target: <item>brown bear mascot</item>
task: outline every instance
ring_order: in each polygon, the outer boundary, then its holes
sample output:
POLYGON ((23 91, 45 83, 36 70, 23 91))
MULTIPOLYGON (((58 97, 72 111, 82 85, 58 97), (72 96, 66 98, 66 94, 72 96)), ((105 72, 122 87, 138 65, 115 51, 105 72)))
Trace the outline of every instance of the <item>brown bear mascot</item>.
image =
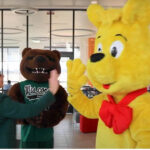
MULTIPOLYGON (((48 89, 48 84, 49 72, 54 69, 56 69, 59 74, 61 73, 60 62, 59 64, 60 58, 60 54, 57 50, 52 51, 48 50, 33 49, 29 48, 25 48, 22 53, 22 60, 20 66, 20 70, 22 74, 27 80, 18 83, 14 85, 13 85, 8 94, 14 99, 22 103, 33 103, 37 101, 39 97, 43 95, 48 89)), ((20 147, 23 148, 53 148, 53 126, 57 125, 60 121, 64 118, 68 108, 67 95, 66 91, 60 85, 58 92, 55 94, 56 102, 48 108, 43 111, 39 116, 32 118, 27 119, 25 120, 21 120, 21 123, 23 123, 21 130, 21 140, 20 147)))

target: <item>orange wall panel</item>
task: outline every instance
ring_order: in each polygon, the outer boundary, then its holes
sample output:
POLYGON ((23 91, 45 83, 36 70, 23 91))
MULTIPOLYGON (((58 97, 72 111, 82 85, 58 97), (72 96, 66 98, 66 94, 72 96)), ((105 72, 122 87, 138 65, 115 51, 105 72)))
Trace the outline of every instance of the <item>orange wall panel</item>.
MULTIPOLYGON (((90 56, 94 53, 95 39, 96 38, 88 38, 88 58, 90 58, 90 56)), ((88 84, 92 87, 93 87, 90 81, 88 81, 88 84)))
POLYGON ((88 58, 94 53, 95 39, 96 38, 88 38, 88 58))

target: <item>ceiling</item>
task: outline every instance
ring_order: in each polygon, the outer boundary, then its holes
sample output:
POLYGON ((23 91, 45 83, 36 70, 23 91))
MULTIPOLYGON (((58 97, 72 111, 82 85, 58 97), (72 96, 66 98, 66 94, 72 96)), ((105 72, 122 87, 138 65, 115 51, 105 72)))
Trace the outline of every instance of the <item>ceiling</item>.
MULTIPOLYGON (((57 9, 57 8, 62 9, 86 9, 91 2, 91 0, 0 0, 0 8, 27 8, 40 8, 44 9, 48 8, 57 9)), ((14 11, 4 11, 4 46, 19 46, 22 50, 26 45, 26 15, 19 15, 14 13, 14 11), (20 33, 13 33, 18 32, 20 33)), ((43 11, 37 11, 36 13, 29 16, 29 46, 33 48, 38 47, 36 48, 41 48, 49 46, 49 34, 50 30, 49 23, 49 14, 47 10, 43 11)), ((60 46, 64 45, 69 47, 72 42, 72 15, 73 17, 72 11, 55 11, 54 9, 52 16, 52 46, 60 46)), ((87 16, 86 11, 76 11, 75 14, 75 45, 80 47, 84 45, 86 40, 90 37, 94 37, 96 32, 96 28, 90 23, 87 16)), ((127 0, 98 0, 98 3, 106 7, 122 7, 127 0)))
MULTIPOLYGON (((11 8, 22 7, 26 7, 43 8, 87 8, 87 7, 91 2, 93 0, 0 0, 0 8, 11 8)), ((106 7, 120 7, 124 5, 124 3, 128 0, 97 0, 99 4, 100 4, 106 7)))

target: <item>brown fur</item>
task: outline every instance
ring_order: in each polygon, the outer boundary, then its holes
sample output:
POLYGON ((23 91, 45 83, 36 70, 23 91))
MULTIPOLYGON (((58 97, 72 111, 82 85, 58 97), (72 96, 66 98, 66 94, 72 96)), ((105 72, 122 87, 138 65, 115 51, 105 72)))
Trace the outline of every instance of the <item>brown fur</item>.
MULTIPOLYGON (((54 69, 56 69, 59 74, 61 72, 60 63, 59 65, 60 57, 60 53, 57 51, 43 50, 27 48, 22 52, 22 60, 20 66, 20 70, 22 74, 26 79, 38 82, 44 82, 48 81, 49 76, 49 72, 48 74, 35 74, 31 72, 34 71, 34 68, 40 68, 45 67, 48 72, 54 69)), ((46 111, 41 112, 41 113, 39 116, 27 119, 21 121, 21 123, 35 125, 33 126, 42 127, 51 127, 58 124, 65 116, 66 113, 68 108, 67 95, 66 91, 60 85, 59 89, 55 95, 56 102, 46 111)), ((21 93, 19 83, 18 83, 14 85, 13 85, 9 92, 9 96, 10 96, 17 101, 24 103, 24 98, 22 94, 21 93)))

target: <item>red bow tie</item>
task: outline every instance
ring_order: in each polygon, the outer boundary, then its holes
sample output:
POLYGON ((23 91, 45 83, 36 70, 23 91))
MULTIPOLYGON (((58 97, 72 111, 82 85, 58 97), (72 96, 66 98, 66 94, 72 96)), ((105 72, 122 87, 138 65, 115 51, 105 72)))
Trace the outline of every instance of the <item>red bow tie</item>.
POLYGON ((101 106, 99 113, 101 119, 102 119, 106 126, 110 127, 108 128, 113 128, 114 133, 119 134, 123 133, 129 126, 132 120, 132 108, 131 108, 128 106, 127 105, 138 96, 139 96, 147 92, 147 88, 142 88, 144 89, 137 90, 128 94, 117 104, 116 104, 111 95, 107 95, 109 101, 104 100, 101 106))

